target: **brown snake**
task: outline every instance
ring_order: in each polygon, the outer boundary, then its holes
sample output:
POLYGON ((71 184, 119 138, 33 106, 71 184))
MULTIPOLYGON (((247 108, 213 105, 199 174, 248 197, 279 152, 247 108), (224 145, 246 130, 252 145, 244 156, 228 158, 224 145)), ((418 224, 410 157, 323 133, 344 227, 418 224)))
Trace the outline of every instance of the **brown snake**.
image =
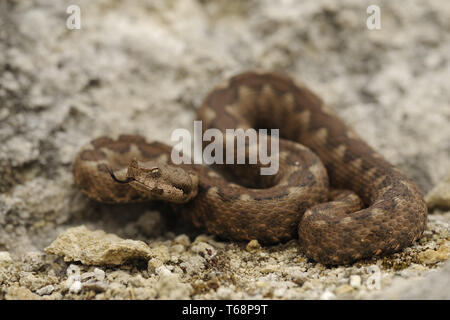
POLYGON ((397 252, 419 238, 426 227, 427 209, 419 188, 409 179, 366 144, 338 118, 320 98, 306 87, 281 74, 248 72, 233 77, 209 93, 198 111, 198 119, 203 121, 203 129, 216 128, 224 132, 228 128, 280 128, 280 170, 274 176, 259 176, 254 169, 258 165, 221 165, 221 169, 229 170, 229 174, 219 174, 211 166, 182 164, 173 166, 170 161, 171 146, 156 142, 149 143, 141 136, 123 135, 118 138, 101 137, 91 142, 78 153, 74 166, 75 181, 86 195, 95 200, 108 203, 125 203, 159 199, 177 203, 184 216, 196 225, 223 238, 242 240, 257 239, 264 243, 282 242, 298 236, 302 249, 309 258, 324 264, 344 264, 360 259, 397 252))

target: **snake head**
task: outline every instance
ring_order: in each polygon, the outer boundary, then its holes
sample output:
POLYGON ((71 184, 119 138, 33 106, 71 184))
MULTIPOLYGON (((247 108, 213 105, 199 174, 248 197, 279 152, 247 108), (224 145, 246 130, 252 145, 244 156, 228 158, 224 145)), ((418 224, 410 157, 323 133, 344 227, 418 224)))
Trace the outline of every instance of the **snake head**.
POLYGON ((196 175, 176 166, 164 164, 155 161, 141 162, 133 159, 128 166, 125 180, 119 180, 111 173, 112 178, 119 183, 126 183, 135 189, 149 195, 149 200, 154 199, 167 201, 175 203, 186 203, 197 195, 198 178, 196 175))

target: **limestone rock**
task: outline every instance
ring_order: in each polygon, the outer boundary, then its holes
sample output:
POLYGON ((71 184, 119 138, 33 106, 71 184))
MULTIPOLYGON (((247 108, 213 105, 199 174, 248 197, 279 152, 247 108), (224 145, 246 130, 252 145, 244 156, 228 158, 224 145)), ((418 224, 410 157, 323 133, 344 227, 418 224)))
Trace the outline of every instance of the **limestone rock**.
POLYGON ((67 230, 62 234, 49 246, 45 250, 44 252, 63 256, 65 261, 79 261, 86 265, 120 265, 131 259, 149 259, 151 254, 151 250, 143 241, 125 240, 113 234, 108 234, 101 230, 93 231, 88 230, 85 226, 79 226, 67 230))
POLYGON ((450 246, 446 245, 443 245, 436 250, 430 249, 420 253, 418 257, 421 263, 426 264, 434 264, 438 262, 444 261, 450 258, 450 246))

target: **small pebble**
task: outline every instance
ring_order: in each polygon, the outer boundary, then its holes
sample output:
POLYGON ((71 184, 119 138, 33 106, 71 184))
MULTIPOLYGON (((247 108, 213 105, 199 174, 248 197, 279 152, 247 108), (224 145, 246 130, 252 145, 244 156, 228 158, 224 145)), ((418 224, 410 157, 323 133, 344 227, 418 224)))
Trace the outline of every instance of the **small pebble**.
POLYGON ((177 236, 173 241, 175 244, 179 244, 184 246, 186 247, 190 245, 191 244, 190 240, 188 236, 184 234, 177 236))
POLYGON ((185 246, 180 244, 176 244, 170 247, 170 251, 171 253, 180 254, 184 252, 185 250, 185 246))
POLYGON ((159 275, 160 276, 169 276, 173 273, 165 266, 163 265, 155 269, 155 273, 159 275))
POLYGON ((9 266, 9 265, 13 263, 13 261, 9 253, 10 252, 2 251, 0 253, 0 267, 4 267, 5 268, 9 266))
POLYGON ((78 293, 80 292, 82 287, 82 283, 79 281, 74 281, 70 287, 69 290, 72 293, 78 293))
POLYGON ((283 297, 286 291, 286 288, 280 287, 282 288, 279 288, 275 289, 273 293, 275 297, 281 298, 282 297, 283 297))
POLYGON ((151 258, 148 262, 148 272, 151 273, 156 273, 156 270, 157 268, 162 266, 164 262, 157 258, 151 258))
POLYGON ((104 281, 105 277, 105 272, 102 270, 98 268, 95 268, 93 272, 94 274, 94 278, 95 276, 96 280, 100 281, 104 281))
POLYGON ((202 255, 206 257, 210 257, 215 255, 215 248, 213 247, 209 244, 205 242, 197 242, 199 243, 195 243, 191 248, 191 251, 198 254, 202 255))
POLYGON ((106 291, 108 287, 107 286, 104 282, 99 281, 95 281, 93 282, 83 283, 83 288, 97 292, 102 292, 106 291))
POLYGON ((265 266, 261 269, 262 274, 263 273, 270 273, 275 272, 279 270, 279 266, 275 265, 267 265, 265 266))
POLYGON ((338 295, 345 294, 352 292, 354 289, 353 287, 347 284, 344 284, 335 289, 334 293, 338 295))
POLYGON ((42 296, 45 295, 50 295, 54 290, 55 289, 53 285, 48 285, 36 291, 37 294, 42 296))
POLYGON ((200 234, 202 235, 198 235, 195 239, 194 241, 195 243, 198 242, 208 242, 210 239, 210 237, 204 234, 200 234))
POLYGON ((254 239, 249 242, 248 243, 246 247, 246 251, 251 252, 251 251, 255 251, 261 249, 261 245, 259 244, 258 240, 254 239))
POLYGON ((45 264, 45 255, 43 252, 35 251, 30 251, 25 254, 22 258, 22 262, 21 266, 21 270, 30 272, 37 271, 42 268, 45 264))
POLYGON ((80 278, 82 282, 83 281, 87 281, 86 280, 94 277, 94 273, 92 272, 88 272, 81 274, 80 278))
POLYGON ((164 245, 161 245, 157 247, 152 249, 152 257, 160 260, 164 263, 170 260, 170 256, 168 248, 164 245))
POLYGON ((298 271, 294 271, 294 272, 290 274, 292 281, 299 285, 302 285, 307 279, 307 277, 304 272, 298 271))

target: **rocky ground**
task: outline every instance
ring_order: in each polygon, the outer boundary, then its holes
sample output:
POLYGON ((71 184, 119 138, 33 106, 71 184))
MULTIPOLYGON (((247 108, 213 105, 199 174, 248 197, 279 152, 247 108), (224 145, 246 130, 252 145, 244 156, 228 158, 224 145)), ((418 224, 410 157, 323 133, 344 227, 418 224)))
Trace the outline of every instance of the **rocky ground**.
POLYGON ((0 5, 0 299, 240 299, 255 298, 288 299, 449 298, 450 254, 450 167, 450 7, 445 0, 411 1, 255 1, 220 0, 146 1, 29 1, 5 0, 0 5), (81 146, 97 136, 122 133, 133 133, 169 143, 171 132, 178 127, 191 129, 196 109, 214 84, 233 74, 253 68, 281 71, 304 81, 325 99, 368 143, 415 180, 427 195, 430 211, 428 228, 421 239, 410 248, 388 257, 363 261, 347 266, 328 268, 310 261, 301 254, 297 242, 261 247, 255 240, 248 243, 225 242, 187 226, 160 205, 106 206, 88 201, 74 185, 71 169, 73 159, 81 146), (367 30, 365 9, 372 4, 381 6, 381 30, 367 30), (81 9, 81 30, 69 30, 66 26, 68 4, 77 4, 81 9))

